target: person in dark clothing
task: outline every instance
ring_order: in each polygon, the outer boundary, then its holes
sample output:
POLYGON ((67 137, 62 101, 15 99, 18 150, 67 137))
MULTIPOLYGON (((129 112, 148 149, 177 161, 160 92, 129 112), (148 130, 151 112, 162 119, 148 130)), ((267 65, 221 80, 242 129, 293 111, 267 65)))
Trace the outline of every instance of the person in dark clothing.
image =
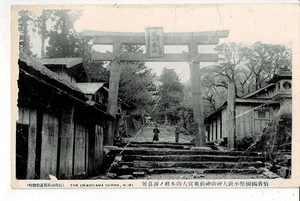
POLYGON ((155 140, 156 142, 159 141, 159 136, 157 135, 161 132, 160 131, 157 127, 157 125, 155 125, 155 128, 153 130, 154 135, 153 138, 153 144, 155 140))
POLYGON ((179 141, 179 136, 180 132, 179 127, 176 127, 175 134, 175 142, 178 143, 179 141))

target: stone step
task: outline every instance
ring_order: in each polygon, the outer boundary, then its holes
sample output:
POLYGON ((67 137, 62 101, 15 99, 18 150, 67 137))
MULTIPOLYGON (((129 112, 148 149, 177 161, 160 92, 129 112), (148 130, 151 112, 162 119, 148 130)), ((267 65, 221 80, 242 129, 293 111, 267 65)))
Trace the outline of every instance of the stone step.
MULTIPOLYGON (((190 146, 195 146, 195 143, 182 143, 178 142, 180 143, 172 142, 155 142, 155 144, 159 144, 170 145, 175 145, 190 146)), ((132 144, 141 145, 154 144, 151 142, 143 142, 133 141, 129 143, 132 144)), ((124 147, 124 146, 128 144, 126 142, 122 142, 118 144, 124 147)))
POLYGON ((127 146, 130 147, 141 147, 156 148, 162 148, 177 149, 190 149, 188 148, 192 147, 192 145, 188 146, 190 145, 186 145, 170 144, 159 144, 155 143, 155 144, 150 143, 148 144, 131 144, 127 146))
POLYGON ((237 168, 241 169, 242 168, 251 167, 251 166, 256 168, 260 167, 264 167, 263 163, 259 161, 255 162, 240 162, 242 163, 234 162, 224 162, 212 161, 204 162, 186 161, 170 162, 144 161, 135 161, 131 162, 119 162, 118 164, 120 167, 123 166, 139 168, 179 168, 177 167, 186 168, 200 168, 205 169, 205 168, 209 169, 230 168, 237 168))
POLYGON ((263 157, 254 156, 240 157, 235 156, 219 155, 160 155, 156 156, 152 155, 122 155, 122 160, 124 161, 128 161, 128 162, 137 160, 150 161, 200 161, 219 161, 228 162, 247 161, 264 161, 263 157))
POLYGON ((124 149, 123 148, 111 147, 104 147, 106 148, 111 152, 108 154, 117 155, 121 152, 126 155, 177 155, 219 155, 236 156, 240 156, 244 155, 251 156, 261 156, 261 154, 256 152, 250 152, 246 154, 240 151, 226 151, 206 150, 178 150, 170 149, 150 148, 134 148, 128 147, 124 149))
POLYGON ((169 173, 188 174, 219 174, 228 173, 237 174, 235 173, 242 174, 257 174, 257 169, 253 168, 254 169, 203 169, 183 168, 157 168, 153 169, 145 168, 139 168, 129 167, 127 168, 114 168, 112 172, 116 173, 118 176, 121 175, 132 175, 134 171, 135 172, 144 172, 147 174, 160 174, 169 173))

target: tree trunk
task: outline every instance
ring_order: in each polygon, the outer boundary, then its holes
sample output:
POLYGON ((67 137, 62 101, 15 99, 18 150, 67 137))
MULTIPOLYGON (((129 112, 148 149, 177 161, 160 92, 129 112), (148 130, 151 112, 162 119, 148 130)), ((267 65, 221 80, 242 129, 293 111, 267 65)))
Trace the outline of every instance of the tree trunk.
POLYGON ((44 16, 43 15, 42 23, 41 38, 41 58, 44 58, 44 51, 45 39, 46 35, 45 37, 46 27, 46 20, 44 16))

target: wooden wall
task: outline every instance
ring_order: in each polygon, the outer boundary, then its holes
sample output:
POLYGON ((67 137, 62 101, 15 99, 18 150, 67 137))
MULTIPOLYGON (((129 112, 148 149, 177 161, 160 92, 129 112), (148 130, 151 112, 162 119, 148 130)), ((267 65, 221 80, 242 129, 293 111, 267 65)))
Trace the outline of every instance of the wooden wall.
MULTIPOLYGON (((241 139, 246 136, 251 135, 255 135, 261 133, 263 129, 268 123, 277 113, 279 109, 279 104, 275 105, 267 105, 263 107, 258 107, 255 105, 236 105, 236 134, 237 140, 241 139), (257 112, 259 109, 266 110, 266 118, 262 118, 258 117, 257 112)), ((227 133, 227 108, 222 110, 221 115, 214 118, 209 119, 207 128, 209 128, 208 133, 208 141, 214 141, 221 138, 228 137, 232 137, 231 134, 227 133)))
POLYGON ((28 125, 28 154, 26 179, 33 179, 37 178, 42 179, 49 179, 49 175, 57 176, 59 178, 63 178, 85 173, 92 174, 98 174, 100 173, 103 160, 103 127, 92 123, 88 124, 85 122, 78 121, 74 122, 73 116, 74 112, 74 106, 70 106, 63 109, 61 115, 55 114, 45 110, 41 112, 41 116, 38 120, 37 110, 24 107, 19 107, 19 118, 17 123, 20 124, 28 125), (40 151, 37 155, 37 140, 39 134, 40 151), (38 134, 37 128, 38 121, 42 125, 38 134), (40 158, 36 159, 39 153, 40 158), (88 129, 89 125, 93 129, 88 129), (36 167, 38 167, 38 171, 36 173, 36 167))
POLYGON ((95 160, 94 164, 95 168, 95 173, 99 174, 100 170, 103 160, 103 128, 101 126, 97 125, 96 124, 95 139, 95 160))
POLYGON ((223 109, 221 113, 222 119, 222 135, 223 139, 224 137, 228 137, 227 128, 227 110, 225 109, 223 109))
POLYGON ((86 167, 86 152, 85 154, 86 148, 86 138, 87 128, 84 124, 80 123, 76 123, 75 126, 75 133, 74 152, 74 175, 83 174, 84 174, 86 170, 85 165, 86 167))
POLYGON ((237 139, 240 139, 248 135, 252 135, 253 133, 253 116, 254 112, 253 110, 254 106, 248 105, 250 106, 244 105, 237 105, 236 108, 236 133, 237 139))
POLYGON ((56 176, 57 166, 57 157, 58 145, 59 127, 59 123, 58 118, 56 115, 48 113, 44 113, 43 115, 42 134, 41 151, 40 172, 40 179, 48 179, 50 174, 51 175, 56 176))
POLYGON ((217 134, 217 139, 220 139, 221 137, 221 116, 219 116, 216 120, 217 134))
MULTIPOLYGON (((53 175, 59 178, 69 177, 86 172, 90 166, 92 170, 89 174, 95 174, 101 166, 103 159, 103 131, 102 127, 96 125, 95 121, 102 124, 95 114, 100 115, 93 107, 86 108, 86 105, 72 98, 61 93, 54 88, 47 84, 46 85, 30 77, 23 73, 20 73, 18 84, 19 89, 18 98, 18 107, 19 119, 17 120, 16 141, 20 146, 27 149, 15 149, 20 153, 22 157, 16 156, 16 160, 20 161, 21 170, 21 178, 17 179, 49 179, 49 175, 53 175), (93 138, 90 143, 89 137, 93 138), (89 126, 93 132, 90 132, 89 126)), ((67 79, 69 75, 65 74, 65 78, 67 79)))
POLYGON ((74 122, 73 118, 74 114, 74 106, 72 105, 65 105, 62 109, 61 127, 60 134, 60 161, 59 178, 69 177, 72 176, 73 172, 73 150, 74 142, 73 144, 74 138, 74 122))
POLYGON ((37 127, 37 110, 23 107, 20 107, 18 112, 19 114, 19 118, 16 123, 25 124, 29 126, 28 137, 28 151, 27 170, 27 174, 26 179, 34 179, 35 177, 35 167, 36 151, 36 147, 37 127))
POLYGON ((218 117, 211 119, 210 120, 209 125, 209 129, 208 133, 209 133, 207 140, 210 141, 214 141, 220 139, 221 135, 222 137, 221 131, 222 133, 222 127, 221 116, 218 116, 218 117))
POLYGON ((88 157, 89 155, 88 162, 88 170, 89 174, 99 174, 103 161, 103 127, 99 125, 95 125, 91 130, 90 128, 91 132, 89 134, 89 138, 88 145, 89 143, 88 157))
POLYGON ((54 71, 58 74, 64 79, 67 81, 73 83, 71 82, 75 83, 76 83, 76 82, 75 78, 71 76, 65 71, 67 71, 63 66, 62 69, 54 69, 54 71))

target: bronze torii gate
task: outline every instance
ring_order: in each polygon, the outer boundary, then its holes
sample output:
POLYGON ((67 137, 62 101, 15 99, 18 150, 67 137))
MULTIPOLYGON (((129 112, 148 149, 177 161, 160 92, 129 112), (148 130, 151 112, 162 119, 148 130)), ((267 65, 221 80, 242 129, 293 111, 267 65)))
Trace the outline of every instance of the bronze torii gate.
MULTIPOLYGON (((199 66, 200 62, 218 62, 218 54, 198 53, 198 45, 218 45, 219 41, 219 38, 224 38, 228 37, 229 31, 227 30, 202 32, 172 33, 163 33, 163 45, 188 45, 188 53, 176 54, 165 54, 161 57, 149 57, 145 54, 139 53, 122 53, 122 45, 130 44, 133 45, 146 45, 146 40, 145 33, 115 32, 107 32, 84 30, 84 35, 88 37, 93 37, 93 43, 99 45, 113 45, 113 52, 99 53, 93 53, 92 60, 111 61, 111 69, 109 87, 108 107, 107 112, 116 118, 118 92, 120 73, 120 61, 130 61, 153 62, 189 62, 192 87, 193 110, 194 120, 196 123, 197 121, 198 131, 195 136, 196 147, 203 147, 206 145, 205 138, 205 133, 202 98, 202 89, 199 74, 200 69, 199 66)), ((108 127, 108 133, 104 143, 107 145, 113 145, 114 135, 114 125, 110 124, 108 127)))

